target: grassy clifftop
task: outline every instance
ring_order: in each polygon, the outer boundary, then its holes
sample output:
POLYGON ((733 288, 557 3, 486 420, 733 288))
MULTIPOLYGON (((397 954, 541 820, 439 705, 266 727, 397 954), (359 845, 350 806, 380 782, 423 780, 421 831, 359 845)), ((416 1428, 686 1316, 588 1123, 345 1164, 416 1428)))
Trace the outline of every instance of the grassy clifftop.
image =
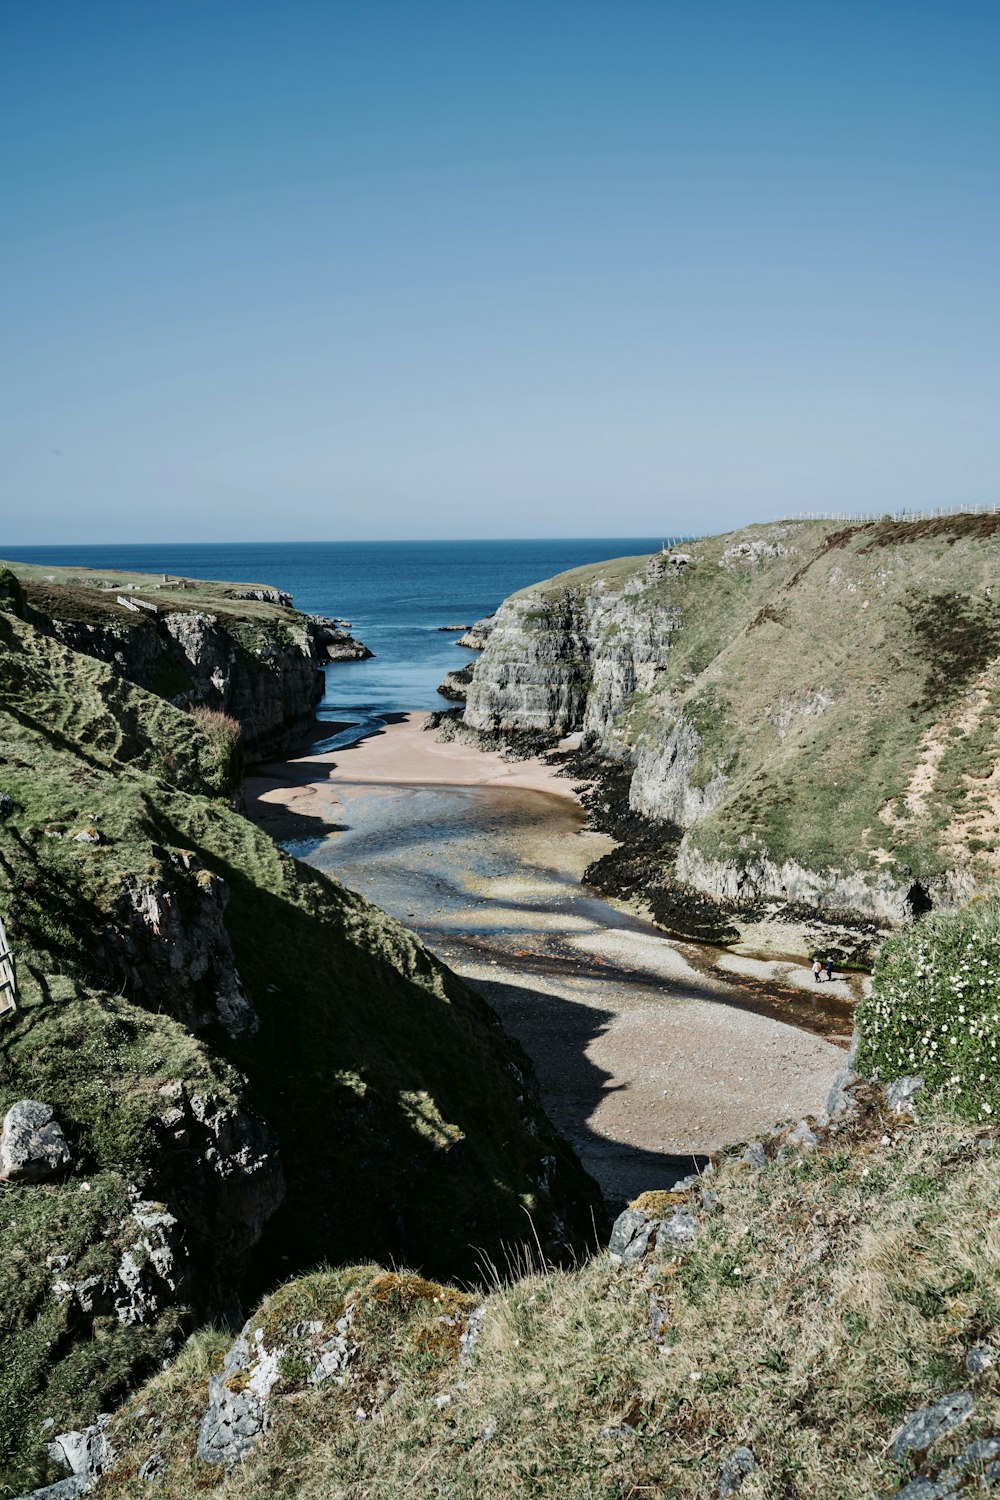
POLYGON ((848 526, 798 521, 755 526, 678 548, 679 556, 615 560, 564 574, 514 596, 502 608, 469 690, 467 722, 488 732, 585 730, 612 759, 632 761, 632 810, 686 831, 677 870, 704 891, 746 904, 764 896, 901 920, 909 910, 948 905, 986 886, 1000 874, 1000 533, 1000 516, 968 515, 902 523, 890 521, 848 526))
POLYGON ((1 1184, 0 1471, 15 1486, 39 1479, 41 1419, 52 1417, 61 1430, 91 1419, 169 1352, 178 1331, 203 1317, 228 1315, 241 1298, 300 1268, 361 1257, 404 1259, 435 1275, 474 1276, 482 1258, 537 1235, 554 1250, 580 1245, 592 1235, 597 1192, 537 1106, 527 1061, 484 1005, 397 923, 337 883, 292 861, 232 807, 213 725, 120 678, 106 663, 71 649, 0 607, 0 793, 0 905, 19 964, 23 992, 20 1012, 0 1019, 0 1109, 26 1098, 54 1105, 73 1157, 66 1179, 37 1185, 1 1184), (115 1281, 125 1250, 139 1243, 140 1281, 158 1243, 133 1211, 138 1198, 159 1204, 179 1225, 170 1275, 137 1300, 115 1281))
POLYGON ((21 584, 28 604, 54 619, 94 624, 110 622, 140 628, 151 619, 151 612, 140 607, 134 610, 118 602, 119 597, 139 599, 155 606, 157 613, 206 611, 230 617, 234 628, 253 622, 272 623, 287 618, 291 605, 290 597, 270 585, 192 579, 122 570, 46 566, 19 562, 0 564, 10 570, 21 584))
MULTIPOLYGON (((658 711, 686 718, 699 735, 692 781, 706 787, 716 773, 726 782, 719 799, 704 815, 692 843, 710 856, 741 857, 755 844, 776 861, 796 860, 814 869, 875 872, 884 866, 934 876, 965 861, 960 830, 971 830, 990 809, 989 779, 1000 743, 1000 591, 1000 517, 973 516, 912 523, 884 523, 836 529, 821 525, 753 528, 695 549, 696 563, 652 590, 661 607, 680 607, 684 618, 662 682, 635 710, 629 729, 647 735, 658 711)), ((983 879, 1000 869, 1000 852, 991 835, 970 852, 983 879)))
POLYGON ((107 662, 116 674, 182 707, 199 706, 237 719, 246 757, 257 760, 281 753, 310 729, 322 689, 321 664, 328 659, 331 639, 364 653, 365 647, 328 629, 328 623, 294 610, 290 596, 270 586, 169 578, 133 573, 19 565, 0 569, 6 581, 0 588, 19 600, 19 613, 44 633, 79 651, 107 662))
POLYGON ((660 1219, 682 1210, 691 1224, 686 1245, 647 1249, 635 1264, 616 1266, 602 1255, 571 1271, 528 1274, 481 1297, 372 1266, 357 1266, 293 1282, 256 1310, 247 1326, 252 1349, 281 1352, 268 1396, 269 1426, 240 1464, 227 1468, 199 1459, 195 1446, 210 1403, 210 1376, 237 1394, 246 1374, 220 1377, 230 1340, 201 1335, 112 1421, 110 1436, 124 1456, 95 1492, 99 1498, 132 1495, 142 1464, 155 1464, 163 1500, 182 1500, 196 1491, 227 1500, 393 1500, 402 1494, 493 1500, 512 1495, 603 1500, 648 1494, 671 1500, 700 1500, 737 1491, 718 1487, 727 1466, 745 1500, 856 1500, 856 1496, 892 1495, 917 1473, 937 1477, 978 1442, 957 1475, 969 1494, 1000 1449, 996 1343, 1000 1328, 1000 1245, 994 1229, 1000 1164, 973 1129, 931 1112, 917 1126, 886 1110, 880 1091, 868 1088, 860 1113, 810 1150, 751 1166, 732 1156, 692 1194, 645 1195, 637 1207, 660 1219), (964 1420, 926 1452, 889 1446, 910 1414, 959 1391, 964 1420), (328 1379, 314 1377, 318 1352, 337 1328, 344 1329, 342 1362, 328 1379))

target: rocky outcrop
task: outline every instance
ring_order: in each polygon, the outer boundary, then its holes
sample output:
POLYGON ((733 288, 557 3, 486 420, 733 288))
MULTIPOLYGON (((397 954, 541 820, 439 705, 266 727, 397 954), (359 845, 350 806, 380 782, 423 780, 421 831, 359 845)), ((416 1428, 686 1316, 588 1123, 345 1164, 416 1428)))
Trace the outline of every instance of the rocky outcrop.
POLYGON ((616 733, 615 720, 636 693, 648 691, 664 666, 676 620, 673 611, 651 611, 642 607, 643 596, 654 579, 641 574, 619 591, 602 588, 599 580, 590 588, 559 587, 515 596, 501 605, 486 639, 483 656, 474 665, 465 718, 469 726, 491 735, 536 731, 556 739, 578 730, 593 737, 609 754, 621 754, 627 748, 616 733))
POLYGON ((180 654, 183 669, 188 671, 193 687, 172 697, 188 703, 197 703, 236 718, 241 726, 245 756, 254 761, 285 750, 310 729, 323 689, 319 652, 313 629, 305 617, 293 615, 281 628, 256 626, 238 635, 230 631, 214 615, 173 612, 157 621, 180 654))
POLYGON ((456 644, 470 650, 479 651, 484 649, 496 622, 496 613, 483 619, 470 626, 460 638, 456 644))
POLYGON ((243 990, 223 916, 230 894, 225 880, 203 868, 189 851, 161 852, 160 874, 126 877, 116 906, 115 921, 106 927, 99 953, 112 978, 140 1005, 171 1014, 195 1034, 220 1029, 231 1037, 250 1037, 258 1030, 259 1019, 243 990))
POLYGON ((933 523, 839 527, 787 521, 706 540, 679 551, 575 570, 513 596, 496 613, 467 689, 464 724, 484 741, 530 751, 578 733, 584 749, 629 769, 628 812, 669 833, 659 865, 687 890, 748 911, 766 902, 815 911, 821 918, 894 924, 963 902, 1000 873, 1000 847, 982 822, 982 785, 1000 754, 1000 738, 987 736, 985 715, 1000 654, 996 529, 985 532, 980 517, 958 517, 933 523), (952 821, 964 806, 979 860, 956 857, 964 840, 952 821), (962 758, 955 747, 976 726, 982 748, 962 758))
POLYGON ((61 1127, 54 1117, 52 1105, 32 1100, 20 1100, 6 1112, 0 1137, 0 1181, 32 1183, 44 1181, 60 1175, 70 1163, 70 1154, 61 1127))
POLYGON ((437 689, 441 696, 456 702, 465 702, 469 686, 472 680, 472 666, 467 666, 460 669, 448 672, 437 689))
POLYGON ((290 1353, 302 1370, 306 1387, 317 1387, 328 1381, 340 1382, 359 1349, 350 1334, 355 1304, 349 1302, 344 1313, 331 1328, 318 1318, 298 1323, 284 1341, 269 1340, 264 1328, 247 1321, 227 1356, 221 1372, 209 1380, 209 1405, 200 1425, 196 1451, 201 1462, 227 1468, 244 1459, 267 1431, 271 1417, 270 1397, 290 1353))
POLYGON ((234 589, 225 590, 225 596, 233 600, 263 602, 275 604, 285 608, 291 608, 293 604, 293 596, 289 593, 269 586, 261 586, 252 588, 234 589))
POLYGON ((134 1188, 130 1216, 117 1227, 127 1241, 116 1263, 105 1273, 92 1274, 77 1281, 55 1279, 52 1290, 57 1301, 72 1304, 75 1310, 91 1319, 101 1316, 112 1316, 123 1327, 154 1323, 166 1307, 176 1306, 190 1277, 191 1267, 177 1219, 162 1203, 143 1199, 134 1188))
MULTIPOLYGON (((372 653, 327 617, 310 617, 291 610, 272 618, 246 618, 206 612, 164 609, 128 622, 110 617, 103 622, 35 618, 68 647, 110 663, 121 676, 184 707, 200 705, 231 716, 240 723, 245 757, 254 762, 287 750, 310 729, 325 686, 321 666, 330 661, 361 660, 372 653)), ((230 596, 257 600, 267 590, 230 596)), ((282 603, 284 598, 264 601, 282 603)))
POLYGON ((259 1241, 268 1222, 285 1197, 285 1180, 277 1145, 264 1120, 241 1097, 230 1098, 174 1080, 158 1090, 164 1106, 158 1122, 163 1149, 156 1177, 157 1189, 183 1225, 194 1252, 200 1259, 199 1297, 207 1306, 227 1308, 232 1299, 233 1267, 239 1267, 259 1241))
POLYGON ((747 857, 744 862, 708 860, 686 835, 679 847, 676 864, 677 876, 697 890, 709 892, 718 899, 743 904, 772 900, 834 912, 851 913, 889 924, 905 924, 927 908, 922 903, 946 910, 961 905, 975 894, 975 881, 970 871, 950 871, 915 882, 908 877, 898 881, 885 871, 869 874, 811 870, 795 861, 776 862, 764 856, 747 857))
POLYGON ((357 661, 371 658, 373 654, 369 648, 348 633, 342 622, 338 619, 316 615, 311 615, 307 617, 311 624, 313 637, 322 656, 329 661, 357 661))

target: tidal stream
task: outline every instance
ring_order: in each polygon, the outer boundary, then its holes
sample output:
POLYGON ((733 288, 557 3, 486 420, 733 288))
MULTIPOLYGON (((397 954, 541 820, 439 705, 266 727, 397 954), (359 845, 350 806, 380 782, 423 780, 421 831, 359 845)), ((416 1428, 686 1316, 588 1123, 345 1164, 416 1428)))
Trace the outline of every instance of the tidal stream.
MULTIPOLYGON (((585 865, 612 846, 606 836, 586 831, 581 807, 566 795, 489 785, 415 785, 363 779, 371 754, 366 737, 395 731, 368 722, 335 734, 309 754, 322 753, 328 769, 308 785, 319 796, 325 821, 323 836, 295 839, 275 823, 273 831, 296 856, 329 872, 403 921, 487 999, 534 1063, 546 1108, 615 1207, 647 1189, 667 1187, 718 1147, 770 1128, 777 1119, 819 1111, 840 1065, 849 1005, 836 985, 806 993, 794 983, 776 983, 767 964, 762 974, 721 972, 719 951, 671 940, 649 922, 608 902, 580 881, 585 865)), ((262 768, 260 786, 279 785, 294 767, 262 768)), ((283 806, 276 790, 269 806, 283 806)))

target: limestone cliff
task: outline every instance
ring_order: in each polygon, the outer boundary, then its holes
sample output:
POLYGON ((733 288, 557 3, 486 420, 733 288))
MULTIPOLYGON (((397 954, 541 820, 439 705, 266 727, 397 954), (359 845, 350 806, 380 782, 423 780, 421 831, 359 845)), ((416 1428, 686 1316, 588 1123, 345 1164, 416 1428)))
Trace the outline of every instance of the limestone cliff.
POLYGON ((181 706, 199 705, 235 718, 241 726, 244 756, 252 762, 281 754, 310 729, 323 691, 323 666, 326 662, 363 659, 372 653, 331 618, 303 614, 293 608, 290 594, 262 585, 231 585, 130 574, 64 569, 49 570, 18 564, 15 571, 21 579, 32 620, 66 645, 108 663, 118 675, 181 706))
POLYGON ((905 523, 883 522, 849 527, 793 522, 751 527, 667 555, 624 559, 573 571, 515 595, 501 606, 468 690, 465 724, 489 738, 553 741, 576 731, 607 761, 628 764, 631 811, 680 839, 671 860, 676 878, 738 907, 769 899, 892 922, 964 899, 1000 872, 1000 845, 994 772, 1000 739, 1000 517, 958 516, 905 523))

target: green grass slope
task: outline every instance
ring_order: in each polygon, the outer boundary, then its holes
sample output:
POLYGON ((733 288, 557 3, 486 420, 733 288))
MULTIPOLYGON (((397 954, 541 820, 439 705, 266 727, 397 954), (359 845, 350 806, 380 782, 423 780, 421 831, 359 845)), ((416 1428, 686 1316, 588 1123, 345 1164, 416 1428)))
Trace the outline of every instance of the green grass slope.
MULTIPOLYGON (((700 740, 696 778, 706 783, 717 768, 726 778, 725 796, 701 821, 692 843, 709 856, 741 860, 756 845, 774 861, 795 860, 817 870, 902 873, 903 865, 925 877, 955 867, 956 854, 949 836, 955 815, 973 811, 1000 744, 1000 687, 994 667, 1000 653, 1000 517, 972 516, 903 524, 883 523, 837 529, 816 525, 792 529, 787 555, 751 552, 719 566, 734 543, 781 544, 781 527, 758 528, 696 548, 700 562, 682 578, 660 586, 665 602, 681 604, 685 620, 661 686, 639 715, 680 713, 695 725, 700 740), (928 761, 926 796, 906 804, 919 765, 928 761), (975 724, 961 722, 974 693, 975 724)), ((981 880, 994 872, 993 849, 974 852, 981 880)))
POLYGON ((481 713, 486 711, 492 670, 501 715, 505 683, 547 661, 560 673, 568 654, 549 644, 567 619, 596 621, 584 671, 590 704, 626 675, 624 656, 641 665, 640 681, 602 730, 608 747, 633 759, 632 808, 688 827, 680 865, 702 872, 706 890, 748 898, 781 894, 785 865, 811 872, 813 890, 830 890, 832 903, 866 910, 864 887, 885 886, 888 905, 901 906, 910 885, 920 884, 936 905, 988 886, 1000 869, 1000 516, 960 515, 923 521, 836 525, 820 522, 781 522, 747 528, 685 546, 691 564, 650 569, 659 559, 620 559, 566 573, 517 595, 514 634, 499 632, 476 668, 481 713))
MULTIPOLYGON (((402 927, 337 883, 292 861, 232 807, 217 747, 198 719, 116 677, 107 665, 63 646, 0 606, 0 788, 14 808, 0 823, 0 907, 18 960, 23 992, 20 1012, 0 1019, 0 1109, 27 1097, 54 1104, 74 1157, 64 1183, 0 1187, 0 1475, 23 1487, 35 1477, 41 1419, 52 1416, 61 1429, 90 1419, 163 1357, 168 1339, 205 1306, 204 1288, 188 1289, 154 1327, 75 1318, 51 1290, 58 1276, 85 1277, 120 1254, 116 1230, 132 1184, 167 1201, 178 1186, 159 1127, 163 1085, 182 1079, 189 1093, 241 1102, 263 1119, 281 1151, 288 1194, 252 1258, 233 1263, 229 1300, 328 1259, 401 1258, 437 1275, 475 1276, 483 1252, 495 1257, 536 1234, 555 1252, 585 1243, 600 1212, 597 1191, 537 1106, 527 1061, 484 1005, 402 927), (228 890, 224 941, 261 1026, 237 1041, 209 1021, 190 1031, 186 994, 208 983, 184 941, 197 932, 206 895, 228 890), (166 891, 177 913, 174 939, 138 945, 126 895, 166 891), (100 842, 76 842, 74 834, 92 828, 100 842)), ((226 1287, 215 1287, 214 1307, 225 1307, 226 1287)))
MULTIPOLYGON (((99 1500, 133 1495, 140 1466, 154 1459, 163 1500, 184 1500, 195 1492, 229 1500, 390 1500, 402 1495, 488 1500, 525 1496, 607 1500, 651 1494, 668 1500, 702 1500, 718 1494, 720 1470, 734 1448, 749 1447, 756 1467, 739 1492, 749 1500, 846 1500, 892 1493, 919 1470, 935 1474, 971 1442, 998 1433, 1000 1403, 996 1365, 974 1376, 964 1366, 970 1347, 995 1346, 1000 1332, 1000 1238, 997 1231, 998 1153, 981 1150, 975 1129, 931 1110, 917 1127, 885 1111, 881 1093, 869 1086, 862 1114, 811 1152, 755 1172, 731 1157, 709 1179, 716 1198, 709 1211, 695 1207, 701 1231, 687 1255, 651 1250, 640 1265, 616 1269, 601 1255, 570 1271, 532 1272, 477 1299, 411 1275, 360 1265, 293 1282, 261 1305, 248 1326, 284 1352, 271 1398, 271 1428, 244 1462, 226 1471, 198 1460, 194 1444, 208 1401, 208 1376, 219 1371, 230 1340, 202 1334, 115 1418, 110 1433, 124 1457, 95 1492, 99 1500), (909 1413, 959 1389, 975 1398, 971 1419, 923 1456, 890 1457, 888 1441, 909 1413), (341 1377, 309 1384, 314 1343, 347 1314, 356 1351, 341 1377), (459 1335, 477 1306, 478 1338, 467 1358, 459 1335)), ((666 1194, 639 1201, 655 1215, 680 1195, 666 1194)), ((965 1476, 973 1484, 984 1465, 975 1461, 965 1476)))

